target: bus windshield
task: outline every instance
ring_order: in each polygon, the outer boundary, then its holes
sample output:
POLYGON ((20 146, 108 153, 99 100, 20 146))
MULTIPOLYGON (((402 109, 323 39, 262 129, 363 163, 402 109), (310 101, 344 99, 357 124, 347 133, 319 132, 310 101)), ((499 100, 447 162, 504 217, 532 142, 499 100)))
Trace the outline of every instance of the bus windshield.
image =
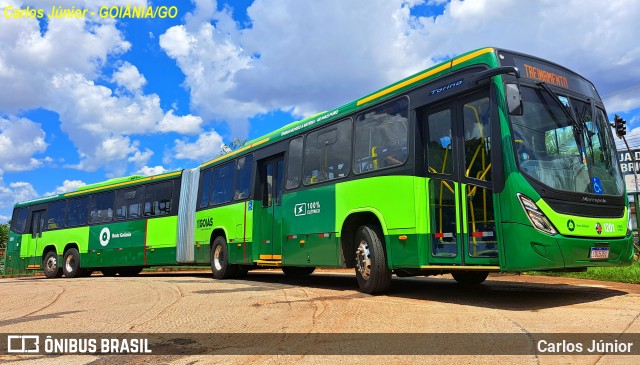
POLYGON ((521 89, 524 109, 521 116, 511 116, 511 124, 513 129, 515 149, 521 170, 531 178, 546 186, 557 190, 581 193, 602 194, 620 196, 623 192, 623 183, 616 157, 613 140, 604 111, 591 103, 571 97, 557 94, 547 86, 539 84, 538 88, 523 85, 521 89))

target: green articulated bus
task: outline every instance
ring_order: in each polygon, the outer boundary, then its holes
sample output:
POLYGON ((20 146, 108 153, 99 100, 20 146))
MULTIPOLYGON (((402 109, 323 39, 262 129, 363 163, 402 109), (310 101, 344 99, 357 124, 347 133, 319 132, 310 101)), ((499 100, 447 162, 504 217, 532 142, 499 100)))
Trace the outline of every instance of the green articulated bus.
POLYGON ((390 287, 392 272, 401 277, 450 273, 462 284, 481 284, 490 272, 519 272, 532 270, 579 271, 591 266, 628 266, 634 258, 628 204, 612 133, 601 98, 591 83, 568 69, 539 58, 495 48, 483 48, 453 58, 353 102, 288 125, 248 143, 244 147, 194 168, 152 177, 133 176, 90 185, 70 193, 17 204, 13 214, 5 271, 43 270, 47 277, 79 277, 99 270, 105 275, 134 275, 150 265, 211 265, 215 279, 237 278, 258 267, 281 267, 287 276, 309 275, 318 267, 354 268, 361 292, 382 293, 390 287))

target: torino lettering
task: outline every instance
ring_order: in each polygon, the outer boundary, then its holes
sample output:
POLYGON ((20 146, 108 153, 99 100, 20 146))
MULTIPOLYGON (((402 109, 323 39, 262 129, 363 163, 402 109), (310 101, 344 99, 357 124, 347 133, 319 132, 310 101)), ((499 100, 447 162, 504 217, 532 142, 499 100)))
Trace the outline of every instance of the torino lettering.
POLYGON ((99 16, 102 18, 124 19, 143 18, 176 18, 178 14, 178 8, 175 6, 132 6, 128 4, 124 6, 102 6, 99 10, 99 16))

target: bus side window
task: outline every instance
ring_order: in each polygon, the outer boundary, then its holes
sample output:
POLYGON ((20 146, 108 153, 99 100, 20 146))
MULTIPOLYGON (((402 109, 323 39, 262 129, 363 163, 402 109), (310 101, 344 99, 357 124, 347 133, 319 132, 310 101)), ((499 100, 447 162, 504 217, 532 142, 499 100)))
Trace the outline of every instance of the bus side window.
POLYGON ((248 155, 239 159, 238 160, 236 170, 235 189, 234 200, 239 200, 244 199, 249 197, 250 193, 250 185, 252 176, 253 166, 253 155, 248 155))
POLYGON ((200 190, 200 208, 206 208, 210 203, 211 185, 211 181, 213 170, 209 169, 202 174, 201 181, 202 179, 200 190))
POLYGON ((346 119, 335 124, 308 134, 304 143, 304 152, 303 181, 304 185, 309 185, 329 180, 345 177, 350 168, 351 154, 351 140, 352 126, 351 119, 346 119), (337 173, 338 166, 342 166, 343 174, 337 173))
POLYGON ((82 197, 84 198, 71 199, 69 202, 67 214, 67 224, 69 227, 80 226, 87 224, 87 213, 89 202, 89 197, 82 197))
POLYGON ((356 126, 354 164, 354 173, 362 173, 403 164, 407 160, 408 150, 408 99, 404 97, 381 105, 358 116, 356 120, 356 126))
POLYGON ((288 158, 287 172, 286 189, 293 189, 299 187, 301 182, 302 165, 303 147, 303 137, 299 137, 290 141, 289 145, 288 158))
POLYGON ((144 216, 152 216, 171 215, 172 199, 173 181, 166 181, 156 184, 147 186, 144 202, 144 208, 143 212, 144 216))
POLYGON ((23 207, 14 209, 13 216, 11 222, 11 231, 17 234, 23 234, 25 230, 27 222, 28 212, 28 207, 23 207))
POLYGON ((113 209, 115 194, 113 191, 94 195, 91 198, 89 221, 90 224, 96 223, 100 223, 109 222, 113 219, 113 209))
POLYGON ((64 228, 65 224, 64 220, 67 203, 64 199, 63 201, 59 201, 50 203, 47 210, 47 218, 46 229, 49 230, 60 228, 64 228))

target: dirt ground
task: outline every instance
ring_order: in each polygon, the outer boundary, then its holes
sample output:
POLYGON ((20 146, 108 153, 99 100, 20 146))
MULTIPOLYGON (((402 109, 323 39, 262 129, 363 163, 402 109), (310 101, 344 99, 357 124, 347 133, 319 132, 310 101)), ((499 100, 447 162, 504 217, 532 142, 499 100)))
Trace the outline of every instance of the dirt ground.
POLYGON ((169 364, 248 363, 268 364, 293 363, 315 364, 334 363, 346 364, 363 362, 404 364, 433 363, 495 364, 500 363, 536 364, 636 364, 640 362, 639 351, 631 355, 588 354, 550 355, 541 353, 537 347, 538 334, 620 334, 634 339, 634 349, 640 348, 640 285, 551 277, 504 275, 491 275, 485 283, 473 289, 460 287, 450 276, 407 278, 394 278, 391 291, 385 295, 371 296, 358 292, 355 277, 350 270, 321 270, 306 278, 292 279, 285 277, 280 270, 251 271, 245 279, 218 281, 205 272, 181 272, 147 273, 134 278, 94 276, 87 278, 49 280, 42 277, 0 279, 0 330, 1 334, 39 333, 144 334, 201 333, 203 338, 216 339, 215 346, 191 347, 191 352, 156 355, 39 355, 1 354, 0 360, 20 364, 80 364, 165 363, 169 364), (420 348, 421 344, 432 345, 443 353, 434 355, 420 348), (483 348, 486 353, 474 354, 476 348, 483 348), (448 337, 450 333, 472 334, 448 337))

